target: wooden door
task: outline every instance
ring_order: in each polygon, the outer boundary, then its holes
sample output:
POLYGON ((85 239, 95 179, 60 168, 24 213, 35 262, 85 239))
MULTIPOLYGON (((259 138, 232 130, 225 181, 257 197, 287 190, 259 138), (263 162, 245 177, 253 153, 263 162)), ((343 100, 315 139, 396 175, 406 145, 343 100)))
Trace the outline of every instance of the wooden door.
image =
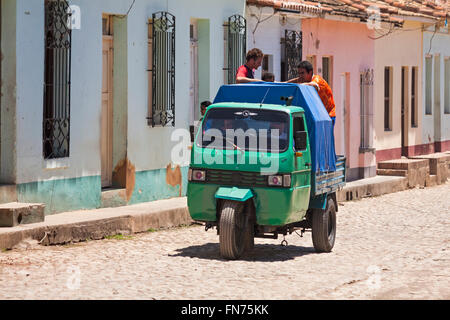
POLYGON ((401 155, 406 157, 408 154, 408 127, 409 129, 408 116, 409 113, 408 110, 408 67, 402 67, 401 80, 401 155))
POLYGON ((112 99, 113 85, 113 37, 109 35, 103 35, 103 49, 102 58, 103 62, 102 71, 102 100, 101 123, 101 172, 102 188, 108 187, 112 186, 112 149, 113 127, 113 103, 112 99))
POLYGON ((199 120, 200 116, 199 103, 199 83, 198 60, 198 35, 197 23, 190 25, 191 30, 190 45, 190 63, 191 67, 190 82, 190 124, 192 125, 199 120))

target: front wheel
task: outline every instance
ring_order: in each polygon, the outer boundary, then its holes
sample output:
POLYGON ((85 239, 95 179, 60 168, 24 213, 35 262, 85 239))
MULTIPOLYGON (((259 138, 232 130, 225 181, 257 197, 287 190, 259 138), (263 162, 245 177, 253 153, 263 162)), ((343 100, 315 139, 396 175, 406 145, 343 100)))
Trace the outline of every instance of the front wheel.
POLYGON ((236 201, 225 201, 222 207, 220 217, 220 235, 219 233, 220 251, 222 257, 232 260, 238 259, 249 245, 248 224, 248 220, 244 212, 244 204, 236 201))
POLYGON ((335 242, 336 232, 336 211, 334 201, 330 198, 328 198, 326 208, 325 210, 315 209, 312 215, 312 238, 314 247, 317 252, 331 252, 335 242))

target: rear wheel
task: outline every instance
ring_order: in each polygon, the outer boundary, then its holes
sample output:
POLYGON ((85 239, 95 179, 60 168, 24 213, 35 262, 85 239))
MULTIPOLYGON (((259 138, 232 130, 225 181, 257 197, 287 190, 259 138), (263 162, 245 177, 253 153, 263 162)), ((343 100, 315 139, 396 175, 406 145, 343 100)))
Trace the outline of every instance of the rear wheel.
POLYGON ((219 236, 220 248, 220 252, 221 256, 227 259, 233 260, 237 259, 241 256, 245 249, 249 249, 252 244, 253 233, 250 236, 248 218, 244 212, 244 203, 233 201, 225 201, 222 207, 220 217, 220 232, 219 236))
POLYGON ((331 252, 335 242, 336 232, 336 212, 335 205, 334 201, 330 198, 328 198, 326 208, 325 210, 315 209, 312 215, 312 238, 314 247, 317 252, 331 252))

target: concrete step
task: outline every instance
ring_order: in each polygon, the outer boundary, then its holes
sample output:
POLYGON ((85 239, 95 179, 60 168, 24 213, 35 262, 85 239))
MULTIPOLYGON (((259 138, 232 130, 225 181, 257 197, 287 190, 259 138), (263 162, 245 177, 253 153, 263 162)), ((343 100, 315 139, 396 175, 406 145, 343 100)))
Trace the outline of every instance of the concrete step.
POLYGON ((436 179, 437 184, 441 184, 445 183, 450 175, 449 167, 450 165, 450 155, 445 153, 436 153, 432 154, 410 157, 416 159, 425 159, 429 161, 430 175, 437 175, 436 179))
POLYGON ((44 204, 34 203, 27 203, 11 202, 9 203, 0 204, 0 227, 14 227, 21 224, 29 224, 43 222, 45 218, 44 212, 45 206, 44 204))
POLYGON ((426 159, 410 159, 402 158, 404 159, 399 159, 379 162, 377 166, 379 170, 380 169, 387 169, 404 170, 417 169, 421 167, 425 167, 428 166, 428 160, 426 159))
POLYGON ((126 189, 125 188, 121 189, 111 188, 110 189, 106 189, 102 190, 101 195, 101 203, 102 203, 101 207, 104 208, 112 208, 119 207, 127 205, 126 189))
POLYGON ((437 175, 431 175, 431 173, 429 177, 426 181, 426 187, 435 186, 439 183, 438 182, 437 175))
POLYGON ((406 177, 407 175, 407 170, 395 169, 377 169, 377 175, 392 176, 399 176, 406 177))

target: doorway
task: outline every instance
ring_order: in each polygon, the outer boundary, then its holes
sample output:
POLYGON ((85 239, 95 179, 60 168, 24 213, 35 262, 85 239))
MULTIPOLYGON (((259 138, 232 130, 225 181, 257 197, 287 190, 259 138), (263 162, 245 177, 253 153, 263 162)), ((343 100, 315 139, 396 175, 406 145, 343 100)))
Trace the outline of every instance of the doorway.
POLYGON ((112 187, 112 158, 113 152, 112 148, 113 144, 113 64, 113 45, 114 41, 113 34, 113 29, 112 16, 108 15, 103 15, 102 20, 103 27, 102 46, 102 98, 101 121, 101 184, 102 188, 112 187))
POLYGON ((198 24, 196 20, 191 21, 190 28, 190 125, 194 125, 196 120, 198 121, 200 117, 199 106, 199 80, 198 57, 198 24))
POLYGON ((434 58, 434 105, 433 112, 434 116, 434 134, 435 148, 435 152, 441 152, 441 125, 442 127, 441 120, 441 62, 441 56, 437 53, 434 58))
POLYGON ((190 98, 190 106, 189 119, 191 127, 201 118, 200 109, 200 103, 206 100, 210 100, 210 23, 208 19, 198 19, 192 18, 190 21, 190 98))

